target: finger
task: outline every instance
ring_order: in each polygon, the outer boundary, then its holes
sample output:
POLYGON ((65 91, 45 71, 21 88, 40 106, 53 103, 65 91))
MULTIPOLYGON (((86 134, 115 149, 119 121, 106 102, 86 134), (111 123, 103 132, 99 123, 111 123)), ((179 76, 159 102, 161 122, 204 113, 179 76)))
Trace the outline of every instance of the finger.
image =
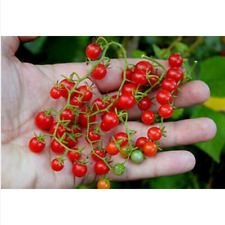
POLYGON ((125 165, 126 168, 124 174, 120 176, 118 176, 113 173, 110 174, 109 178, 118 181, 136 180, 139 179, 151 178, 156 177, 173 175, 187 172, 191 170, 192 170, 195 165, 195 159, 192 153, 182 150, 178 150, 180 151, 170 151, 157 153, 155 156, 151 157, 147 157, 142 163, 138 164, 136 164, 129 160, 125 165))
MULTIPOLYGON (((110 67, 111 68, 107 69, 107 73, 105 77, 103 79, 99 80, 97 80, 93 79, 96 85, 102 93, 110 92, 113 91, 118 90, 122 82, 122 77, 121 75, 125 65, 124 60, 125 59, 112 59, 110 62, 110 67)), ((138 62, 143 60, 148 61, 147 59, 128 59, 128 63, 130 64, 134 64, 134 65, 138 62)), ((165 60, 156 60, 159 62, 164 66, 169 69, 169 65, 167 61, 165 60)), ((161 67, 157 67, 159 75, 160 74, 161 74, 163 70, 161 67)))
MULTIPOLYGON (((109 92, 117 90, 120 87, 122 80, 121 74, 124 67, 124 59, 112 59, 110 62, 110 66, 107 70, 107 74, 106 75, 103 79, 99 80, 92 79, 98 88, 102 93, 109 92)), ((84 77, 89 71, 91 67, 91 65, 86 65, 86 63, 67 63, 65 64, 59 64, 39 66, 39 68, 45 72, 46 74, 50 74, 52 78, 58 79, 62 78, 60 77, 63 73, 66 76, 70 75, 71 73, 76 72, 80 77, 84 77)), ((129 64, 135 64, 144 59, 128 59, 129 64)), ((167 68, 169 68, 168 62, 164 60, 157 60, 167 68)), ((162 73, 162 69, 160 68, 159 67, 158 74, 162 73)))
POLYGON ((32 41, 38 37, 39 36, 19 36, 21 37, 13 36, 3 36, 1 40, 2 42, 2 54, 5 55, 14 55, 16 52, 20 44, 20 42, 27 42, 32 41))
MULTIPOLYGON (((210 93, 209 87, 204 82, 195 80, 197 81, 192 81, 184 84, 180 86, 181 92, 177 92, 177 98, 174 98, 173 103, 174 101, 174 106, 178 108, 182 108, 191 106, 203 103, 209 99, 210 93)), ((133 119, 140 118, 143 111, 138 108, 137 103, 133 108, 128 111, 129 113, 129 119, 133 119)), ((150 109, 148 109, 156 113, 161 105, 155 100, 157 99, 153 99, 152 102, 153 103, 150 109)), ((149 95, 150 98, 155 97, 159 90, 152 91, 149 95)), ((115 95, 119 92, 113 92, 109 94, 111 95, 115 95)), ((107 95, 103 95, 104 98, 107 95)))
MULTIPOLYGON (((197 118, 199 119, 194 119, 182 120, 174 122, 170 122, 164 123, 165 128, 166 132, 166 137, 163 137, 160 139, 161 147, 164 148, 172 147, 173 146, 188 145, 201 142, 205 142, 211 140, 215 135, 217 130, 216 125, 212 119, 206 118, 197 118)), ((139 122, 128 122, 129 129, 137 131, 137 133, 131 137, 135 144, 137 138, 142 137, 147 137, 147 132, 150 127, 152 127, 139 122)), ((122 123, 114 130, 115 134, 121 131, 127 131, 122 123)), ((159 127, 160 124, 154 124, 153 126, 159 127)))

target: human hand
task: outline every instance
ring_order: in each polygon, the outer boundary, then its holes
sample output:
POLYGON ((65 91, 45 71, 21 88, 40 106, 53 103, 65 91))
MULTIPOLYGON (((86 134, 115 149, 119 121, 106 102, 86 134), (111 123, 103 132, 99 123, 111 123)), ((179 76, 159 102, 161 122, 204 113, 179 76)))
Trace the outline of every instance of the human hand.
MULTIPOLYGON (((56 80, 60 79, 61 74, 68 75, 74 72, 78 73, 81 77, 85 75, 90 68, 84 63, 73 63, 49 65, 34 65, 27 63, 22 63, 15 57, 15 53, 18 48, 21 41, 30 41, 34 37, 2 37, 2 188, 72 188, 80 184, 86 184, 95 180, 96 176, 93 169, 93 165, 89 165, 88 170, 88 174, 83 178, 74 178, 72 171, 72 163, 68 160, 65 161, 65 165, 63 170, 59 172, 55 172, 49 167, 54 156, 50 148, 50 144, 48 140, 44 151, 38 154, 34 154, 29 150, 28 143, 34 132, 38 133, 40 132, 35 125, 34 121, 34 117, 40 110, 43 105, 59 109, 64 106, 65 101, 56 101, 50 98, 48 94, 50 90, 55 84, 56 80)), ((140 164, 135 164, 129 161, 126 164, 126 168, 125 173, 121 176, 116 176, 111 174, 109 178, 122 181, 170 175, 187 172, 193 168, 195 164, 195 157, 188 151, 179 151, 168 151, 157 153, 154 157, 148 158, 140 164)), ((183 145, 187 145, 199 142, 207 141, 213 138, 216 132, 216 126, 214 122, 207 118, 200 118, 173 122, 164 123, 167 133, 167 137, 161 140, 162 148, 183 145)), ((209 90, 206 84, 200 81, 193 81, 180 86, 182 91, 174 101, 174 105, 179 108, 191 106, 205 102, 209 96, 209 90)), ((95 93, 91 101, 97 98, 97 94, 111 93, 115 95, 115 90, 119 88, 121 81, 121 69, 123 66, 123 60, 111 60, 112 68, 108 70, 107 76, 102 80, 95 82, 97 88, 94 89, 95 93)), ((141 123, 132 121, 128 123, 130 129, 138 131, 132 138, 134 141, 140 136, 145 136, 149 126, 145 125, 141 123)), ((120 131, 125 130, 122 124, 109 131, 104 137, 103 143, 108 143, 113 135, 120 131)), ((130 119, 135 119, 140 117, 141 113, 137 106, 129 110, 130 119)), ((80 148, 86 144, 85 140, 80 139, 78 145, 80 148)), ((159 105, 156 103, 150 110, 156 112, 159 105)), ((120 156, 114 156, 114 162, 121 162, 120 156)), ((129 62, 135 64, 139 59, 130 59, 129 62)), ((168 67, 167 61, 160 61, 164 66, 168 67)), ((84 151, 91 151, 88 148, 84 151)))

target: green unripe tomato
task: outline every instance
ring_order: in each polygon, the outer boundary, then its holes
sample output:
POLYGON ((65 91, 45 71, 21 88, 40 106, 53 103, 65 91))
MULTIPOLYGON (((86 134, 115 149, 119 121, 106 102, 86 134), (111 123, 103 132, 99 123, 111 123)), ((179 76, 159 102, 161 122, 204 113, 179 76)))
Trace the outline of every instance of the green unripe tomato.
POLYGON ((125 166, 124 165, 120 163, 116 163, 114 167, 113 168, 113 172, 117 175, 123 175, 125 170, 125 166))
POLYGON ((144 157, 143 153, 139 150, 134 150, 131 154, 131 158, 132 162, 137 163, 137 164, 142 162, 144 158, 144 157))

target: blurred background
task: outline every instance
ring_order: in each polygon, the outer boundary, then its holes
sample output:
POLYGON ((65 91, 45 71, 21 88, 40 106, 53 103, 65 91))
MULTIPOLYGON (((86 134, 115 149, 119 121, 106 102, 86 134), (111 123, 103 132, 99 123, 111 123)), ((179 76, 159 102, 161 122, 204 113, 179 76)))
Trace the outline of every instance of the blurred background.
MULTIPOLYGON (((175 110, 171 120, 177 120, 201 117, 208 117, 214 120, 217 125, 218 130, 214 139, 208 142, 187 146, 180 146, 172 149, 187 149, 195 155, 196 159, 196 166, 192 171, 184 174, 126 182, 112 182, 111 188, 128 189, 132 188, 139 189, 147 189, 151 188, 158 189, 183 189, 190 188, 192 189, 225 188, 225 37, 213 36, 202 37, 190 36, 186 37, 168 36, 154 36, 132 37, 128 36, 124 37, 114 36, 110 37, 104 37, 109 41, 113 40, 122 43, 125 47, 127 51, 128 57, 141 58, 142 55, 146 55, 161 59, 167 59, 171 53, 178 52, 185 58, 189 59, 185 66, 188 71, 197 60, 197 65, 191 75, 193 80, 198 79, 202 80, 207 83, 211 91, 210 99, 202 105, 181 109, 175 110)), ((42 36, 34 41, 21 45, 16 55, 22 61, 38 64, 48 64, 86 61, 85 48, 91 42, 93 37, 84 36, 68 37, 64 36, 58 37, 50 37, 42 36)), ((111 47, 107 53, 107 57, 114 58, 122 57, 122 54, 118 48, 111 47)), ((77 188, 96 188, 96 183, 88 185, 82 185, 77 188)))

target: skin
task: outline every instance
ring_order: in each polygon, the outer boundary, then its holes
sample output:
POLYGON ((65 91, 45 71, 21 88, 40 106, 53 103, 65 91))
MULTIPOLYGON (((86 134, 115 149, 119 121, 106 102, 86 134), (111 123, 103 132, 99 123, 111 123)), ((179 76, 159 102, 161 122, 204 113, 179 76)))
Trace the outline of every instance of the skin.
MULTIPOLYGON (((61 98, 57 101, 49 97, 49 91, 55 84, 57 80, 62 80, 61 73, 67 76, 75 71, 81 76, 85 75, 90 67, 83 63, 73 63, 49 65, 33 65, 29 63, 22 63, 14 56, 21 42, 32 41, 36 37, 2 37, 2 100, 2 112, 1 116, 2 125, 1 129, 2 135, 2 155, 1 159, 2 167, 2 177, 1 175, 2 188, 73 188, 81 184, 86 184, 98 179, 93 171, 93 164, 89 163, 88 174, 83 178, 74 178, 72 171, 72 163, 68 160, 65 161, 65 166, 63 170, 59 172, 54 172, 50 166, 52 160, 55 156, 50 149, 50 141, 47 140, 46 146, 43 152, 36 154, 30 151, 28 145, 29 141, 33 136, 35 132, 40 134, 40 131, 35 125, 34 119, 36 114, 41 111, 41 107, 60 109, 65 105, 65 100, 61 98)), ((112 174, 109 178, 119 181, 124 181, 170 175, 184 173, 191 170, 195 165, 195 158, 190 152, 183 150, 177 151, 161 152, 137 165, 129 161, 126 165, 125 173, 121 176, 116 176, 112 174)), ((205 118, 199 118, 166 123, 167 138, 162 138, 162 148, 183 145, 181 146, 210 140, 216 135, 216 125, 211 119, 205 118)), ((203 103, 208 99, 210 94, 208 86, 201 81, 192 81, 180 87, 182 91, 174 101, 174 105, 179 108, 203 103)), ((94 81, 96 86, 91 102, 98 97, 97 94, 103 95, 107 92, 113 95, 119 87, 121 82, 121 70, 124 61, 115 59, 111 61, 111 65, 106 76, 103 80, 94 81)), ((138 122, 130 121, 129 127, 138 131, 133 137, 134 142, 139 136, 145 136, 150 126, 138 122)), ((111 140, 111 137, 117 133, 125 130, 124 125, 120 125, 106 134, 103 139, 104 146, 111 140)), ((129 111, 131 119, 140 118, 141 112, 136 106, 129 111)), ((114 163, 124 161, 119 155, 113 157, 114 163)), ((79 142, 78 148, 88 144, 82 138, 79 142)), ((155 112, 159 106, 157 103, 150 109, 155 112)), ((138 59, 130 59, 128 63, 137 63, 138 59)), ((164 65, 168 67, 167 61, 161 61, 164 65)), ((86 153, 91 150, 87 146, 86 153)))

